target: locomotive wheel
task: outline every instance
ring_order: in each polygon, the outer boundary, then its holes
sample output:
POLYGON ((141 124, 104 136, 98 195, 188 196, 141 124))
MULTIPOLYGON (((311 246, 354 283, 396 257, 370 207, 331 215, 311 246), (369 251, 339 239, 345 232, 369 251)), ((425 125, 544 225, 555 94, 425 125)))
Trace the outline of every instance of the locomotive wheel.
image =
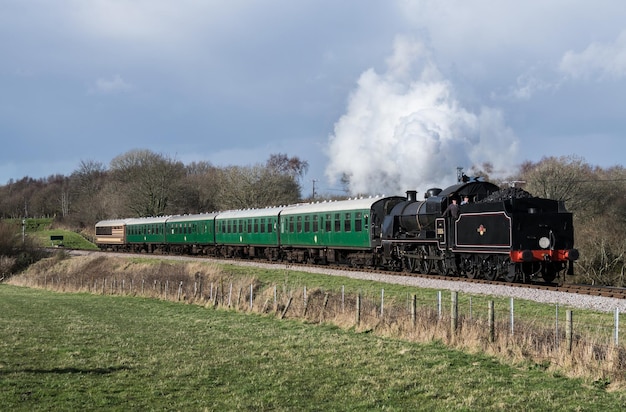
POLYGON ((553 265, 548 265, 543 271, 542 276, 543 280, 547 283, 551 283, 557 278, 558 274, 553 265))
POLYGON ((425 274, 430 274, 433 268, 432 260, 429 259, 429 247, 427 246, 421 246, 419 252, 421 258, 419 262, 419 268, 420 273, 425 274))
POLYGON ((479 266, 480 261, 478 257, 472 257, 474 258, 469 258, 465 261, 468 267, 465 274, 466 274, 467 278, 472 279, 479 278, 480 274, 480 264, 479 266))
POLYGON ((508 272, 504 275, 504 279, 506 282, 513 283, 517 278, 517 274, 515 271, 512 275, 510 272, 508 272))
POLYGON ((482 261, 482 263, 481 267, 484 279, 491 281, 497 280, 498 276, 497 266, 495 266, 491 260, 491 258, 487 258, 482 261))
POLYGON ((416 272, 415 271, 418 265, 417 259, 409 257, 405 257, 404 262, 403 268, 405 272, 410 273, 416 272))

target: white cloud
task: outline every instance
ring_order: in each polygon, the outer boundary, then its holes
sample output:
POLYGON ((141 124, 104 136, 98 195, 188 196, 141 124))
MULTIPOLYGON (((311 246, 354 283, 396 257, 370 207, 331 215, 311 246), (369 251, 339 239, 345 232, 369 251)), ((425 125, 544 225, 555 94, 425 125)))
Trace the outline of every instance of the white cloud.
POLYGON ((568 76, 575 79, 584 78, 594 78, 600 80, 608 78, 613 79, 618 79, 626 76, 626 31, 622 31, 613 42, 593 42, 581 52, 577 52, 570 50, 565 53, 560 62, 559 69, 568 76))
POLYGON ((90 87, 89 92, 95 94, 112 94, 123 93, 131 90, 134 87, 129 83, 127 82, 118 74, 110 78, 98 78, 92 87, 90 87))

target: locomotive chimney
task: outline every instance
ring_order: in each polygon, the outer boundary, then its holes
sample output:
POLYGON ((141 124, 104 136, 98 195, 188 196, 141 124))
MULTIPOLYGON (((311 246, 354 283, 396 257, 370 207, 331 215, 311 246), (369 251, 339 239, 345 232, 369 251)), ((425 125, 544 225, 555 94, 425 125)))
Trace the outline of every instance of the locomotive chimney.
POLYGON ((417 200, 417 191, 413 190, 410 190, 406 192, 408 202, 416 202, 417 200))

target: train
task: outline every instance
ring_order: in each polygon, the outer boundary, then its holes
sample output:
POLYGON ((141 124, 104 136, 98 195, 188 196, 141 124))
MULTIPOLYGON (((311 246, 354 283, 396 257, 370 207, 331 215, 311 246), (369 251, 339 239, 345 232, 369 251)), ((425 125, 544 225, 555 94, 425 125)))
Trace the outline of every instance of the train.
POLYGON ((520 189, 501 189, 496 185, 478 178, 464 178, 446 189, 433 188, 425 192, 423 200, 417 200, 417 191, 407 191, 405 196, 385 196, 316 202, 275 207, 185 215, 103 220, 95 224, 95 242, 101 250, 145 253, 202 255, 218 257, 260 259, 288 263, 339 264, 357 268, 374 268, 407 273, 435 274, 511 282, 532 282, 553 283, 555 279, 574 274, 574 263, 580 256, 574 245, 573 217, 562 201, 534 197, 520 189))

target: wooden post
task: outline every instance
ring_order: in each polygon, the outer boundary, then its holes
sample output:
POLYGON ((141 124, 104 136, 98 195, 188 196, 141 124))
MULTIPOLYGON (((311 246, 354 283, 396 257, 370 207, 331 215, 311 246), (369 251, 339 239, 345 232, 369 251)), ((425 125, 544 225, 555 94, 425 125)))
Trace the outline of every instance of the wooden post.
POLYGON ((229 289, 228 302, 228 307, 231 308, 231 303, 232 291, 233 285, 231 281, 229 289))
POLYGON ((566 343, 568 352, 571 353, 573 348, 572 336, 573 334, 572 311, 567 309, 566 314, 566 343))
POLYGON ((308 306, 308 302, 307 295, 306 286, 304 286, 303 293, 303 317, 306 317, 308 306))
POLYGON ((510 333, 513 337, 514 333, 514 298, 511 297, 510 300, 510 333))
POLYGON ((437 293, 437 303, 438 317, 438 321, 440 321, 442 317, 442 293, 443 292, 439 291, 437 293))
POLYGON ((291 297, 290 297, 286 305, 281 314, 280 319, 283 319, 285 316, 291 304, 293 298, 291 297))
POLYGON ((489 342, 493 343, 494 341, 495 343, 495 326, 494 305, 494 301, 489 301, 488 319, 489 327, 489 342))
POLYGON ((253 284, 251 284, 250 287, 250 302, 249 307, 250 305, 250 311, 252 311, 253 307, 253 284))
POLYGON ((341 290, 341 305, 342 313, 346 312, 345 311, 345 287, 346 286, 342 285, 341 290))
POLYGON ((360 321, 361 303, 361 295, 360 292, 357 296, 356 305, 356 325, 358 326, 360 325, 360 321))
POLYGON ((453 291, 451 295, 451 333, 454 334, 456 333, 458 326, 458 291, 453 291))
POLYGON ((412 294, 411 301, 411 317, 412 325, 415 326, 416 324, 416 294, 412 294))

